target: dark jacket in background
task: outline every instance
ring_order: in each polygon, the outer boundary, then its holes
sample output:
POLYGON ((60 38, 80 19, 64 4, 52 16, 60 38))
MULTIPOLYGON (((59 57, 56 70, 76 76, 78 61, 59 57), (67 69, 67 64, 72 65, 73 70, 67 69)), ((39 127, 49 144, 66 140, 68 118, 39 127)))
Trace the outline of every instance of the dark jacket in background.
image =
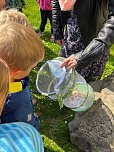
MULTIPOLYGON (((106 21, 108 17, 108 1, 106 0, 77 0, 77 1, 74 7, 75 9, 78 20, 79 25, 84 46, 87 46, 92 39, 97 36, 98 33, 103 26, 103 25, 106 21)), ((53 27, 54 31, 55 39, 58 40, 62 38, 63 38, 63 31, 60 30, 59 28, 60 28, 65 24, 67 19, 69 16, 68 12, 61 12, 58 0, 52 0, 52 9, 53 27)))
MULTIPOLYGON (((85 47, 88 46, 88 48, 78 54, 77 58, 78 62, 78 65, 87 66, 91 63, 92 60, 95 61, 99 58, 103 51, 105 47, 110 47, 114 42, 114 0, 77 0, 75 5, 74 6, 78 20, 82 38, 83 43, 85 47), (90 42, 92 43, 89 46, 88 45, 90 42), (93 40, 93 39, 97 37, 97 39, 93 40), (108 19, 109 15, 110 17, 108 21, 108 19), (105 25, 103 24, 106 23, 105 25)), ((63 34, 62 27, 64 25, 66 18, 62 17, 62 13, 60 10, 60 8, 58 0, 52 0, 52 14, 53 30, 56 41, 63 38, 63 34)))

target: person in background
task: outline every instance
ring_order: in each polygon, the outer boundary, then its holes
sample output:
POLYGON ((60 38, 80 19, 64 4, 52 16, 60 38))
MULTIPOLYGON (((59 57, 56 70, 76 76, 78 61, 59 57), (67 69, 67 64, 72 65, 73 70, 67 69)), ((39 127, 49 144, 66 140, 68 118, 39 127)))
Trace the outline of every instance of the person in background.
MULTIPOLYGON (((78 34, 76 35, 81 35, 83 47, 84 46, 81 51, 78 46, 82 45, 81 44, 77 45, 77 47, 74 53, 74 49, 73 52, 66 49, 60 49, 63 51, 62 54, 67 57, 66 55, 67 53, 68 57, 61 66, 65 65, 70 68, 76 64, 77 64, 76 69, 82 76, 84 76, 87 81, 95 80, 100 79, 104 70, 106 64, 108 60, 110 51, 109 50, 110 46, 114 43, 113 33, 114 31, 113 27, 114 27, 113 23, 114 21, 114 1, 112 0, 82 0, 84 1, 77 0, 75 4, 72 6, 74 11, 75 14, 76 12, 77 19, 79 26, 78 34), (74 54, 76 55, 71 55, 74 54)), ((57 0, 52 0, 52 18, 54 35, 55 39, 59 45, 60 44, 63 48, 64 47, 63 38, 64 38, 64 34, 62 28, 63 23, 62 16, 63 12, 61 11, 59 1, 57 0)), ((68 20, 69 16, 66 20, 68 20)), ((72 42, 68 42, 69 44, 72 42)))
POLYGON ((0 13, 0 25, 5 24, 3 23, 8 23, 12 21, 23 25, 31 28, 34 30, 32 26, 29 22, 27 18, 24 14, 20 12, 16 9, 14 8, 13 8, 6 10, 2 10, 0 13))
POLYGON ((44 33, 45 27, 47 23, 47 19, 49 19, 51 27, 51 36, 50 41, 54 41, 53 31, 52 24, 52 6, 51 1, 53 0, 37 0, 38 4, 39 4, 41 17, 40 30, 38 34, 40 37, 44 35, 44 33))
POLYGON ((6 0, 5 3, 6 9, 15 8, 19 10, 21 13, 23 8, 26 9, 26 5, 25 0, 6 0))

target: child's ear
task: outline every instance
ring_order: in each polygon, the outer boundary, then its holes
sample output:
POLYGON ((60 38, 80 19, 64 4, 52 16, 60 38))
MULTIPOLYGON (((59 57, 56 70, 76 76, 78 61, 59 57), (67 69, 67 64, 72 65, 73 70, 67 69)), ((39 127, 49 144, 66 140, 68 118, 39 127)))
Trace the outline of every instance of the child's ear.
POLYGON ((16 71, 11 71, 10 73, 11 77, 13 77, 18 76, 21 71, 22 70, 14 70, 16 71))

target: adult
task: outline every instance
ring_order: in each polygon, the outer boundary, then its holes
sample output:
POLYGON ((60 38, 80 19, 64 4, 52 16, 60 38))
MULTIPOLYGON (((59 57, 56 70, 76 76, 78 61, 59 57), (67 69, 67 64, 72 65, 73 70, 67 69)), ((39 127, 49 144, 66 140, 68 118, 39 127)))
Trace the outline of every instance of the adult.
MULTIPOLYGON (((81 45, 77 45, 76 52, 70 52, 69 54, 68 50, 65 50, 64 53, 68 52, 67 53, 70 57, 66 59, 62 65, 66 65, 71 68, 76 63, 74 55, 70 56, 72 54, 76 54, 77 63, 77 67, 76 69, 80 74, 84 76, 86 80, 90 81, 91 80, 100 79, 104 70, 106 64, 108 60, 109 54, 109 48, 114 42, 114 1, 112 0, 86 0, 80 1, 82 0, 77 0, 74 6, 73 11, 77 17, 77 19, 79 26, 79 35, 81 34, 82 39, 82 43, 85 49, 80 50, 79 47, 81 45), (78 50, 80 51, 78 54, 78 50)), ((63 33, 63 23, 65 23, 65 19, 67 20, 66 23, 70 17, 70 15, 66 15, 69 17, 64 19, 64 14, 69 12, 62 12, 60 9, 59 1, 57 0, 53 0, 52 3, 52 12, 53 30, 55 38, 59 44, 63 46, 64 45, 63 40, 62 40, 64 36, 63 33)))

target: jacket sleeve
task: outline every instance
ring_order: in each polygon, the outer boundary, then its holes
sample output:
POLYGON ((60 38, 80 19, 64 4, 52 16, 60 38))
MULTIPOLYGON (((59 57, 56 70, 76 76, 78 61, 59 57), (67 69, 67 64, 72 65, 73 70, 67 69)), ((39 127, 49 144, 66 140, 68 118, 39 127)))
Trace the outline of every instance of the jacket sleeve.
POLYGON ((52 0, 52 18, 53 32, 55 39, 55 40, 59 40, 63 39, 62 23, 61 18, 61 12, 59 2, 58 0, 52 0))
POLYGON ((109 0, 109 8, 110 16, 114 16, 114 0, 109 0))
POLYGON ((109 48, 113 45, 114 41, 114 0, 109 0, 109 18, 105 24, 104 25, 104 26, 99 33, 97 38, 94 38, 90 43, 85 49, 85 50, 77 54, 76 55, 76 59, 78 63, 77 66, 80 66, 78 67, 83 68, 89 65, 91 62, 96 61, 100 58, 102 54, 105 49, 105 48, 109 48))

